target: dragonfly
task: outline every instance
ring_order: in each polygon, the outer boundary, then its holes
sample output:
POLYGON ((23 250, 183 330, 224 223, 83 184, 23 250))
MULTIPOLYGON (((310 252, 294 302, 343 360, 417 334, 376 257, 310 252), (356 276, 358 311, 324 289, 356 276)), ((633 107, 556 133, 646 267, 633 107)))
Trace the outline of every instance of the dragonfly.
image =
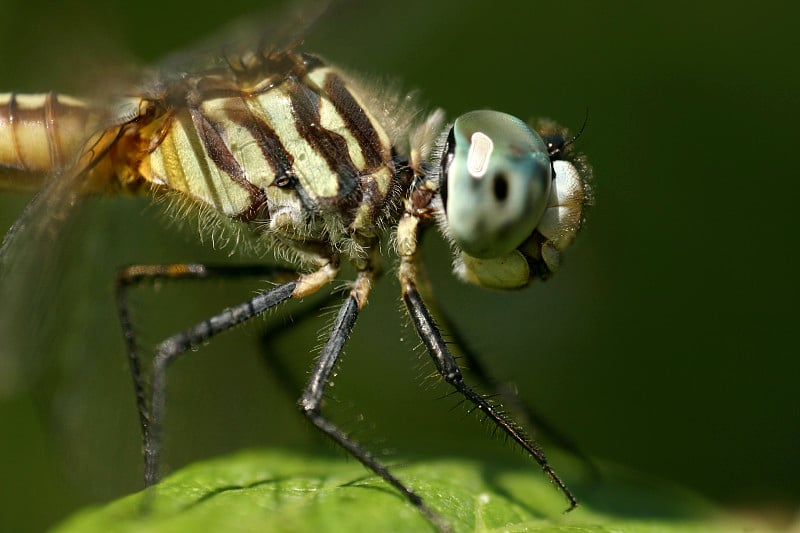
MULTIPOLYGON (((312 425, 393 487, 441 531, 449 531, 449 525, 393 471, 327 417, 323 401, 342 350, 388 260, 395 264, 403 303, 412 324, 443 381, 532 458, 574 509, 578 500, 548 462, 544 451, 495 401, 468 382, 431 312, 431 300, 422 279, 421 235, 437 228, 451 248, 454 274, 465 283, 494 290, 519 290, 551 277, 584 222, 587 205, 591 203, 591 169, 568 130, 545 118, 531 125, 506 113, 485 109, 468 112, 449 122, 441 109, 422 113, 412 97, 369 82, 304 49, 296 35, 289 40, 223 47, 207 59, 156 71, 139 85, 102 101, 55 93, 0 93, 0 189, 40 191, 8 233, 0 250, 0 270, 14 267, 13 254, 32 236, 43 239, 66 214, 37 219, 38 213, 67 213, 72 205, 94 195, 148 196, 165 205, 174 218, 195 218, 204 234, 256 250, 265 260, 258 266, 183 264, 132 265, 122 268, 116 277, 116 302, 132 378, 141 432, 146 487, 160 480, 168 369, 177 359, 221 333, 292 300, 307 298, 337 280, 342 266, 349 263, 355 273, 341 301, 332 327, 297 404, 312 425), (162 340, 146 360, 134 333, 127 297, 130 288, 147 280, 221 277, 256 274, 273 276, 270 285, 257 295, 162 340)), ((477 360, 471 365, 484 385, 489 382, 477 360)))

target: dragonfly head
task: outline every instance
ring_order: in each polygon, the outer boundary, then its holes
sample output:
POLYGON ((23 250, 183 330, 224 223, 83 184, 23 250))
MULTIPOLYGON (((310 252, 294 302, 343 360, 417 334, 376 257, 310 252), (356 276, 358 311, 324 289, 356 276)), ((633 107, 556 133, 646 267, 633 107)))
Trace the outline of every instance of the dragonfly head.
POLYGON ((580 156, 571 156, 571 141, 566 141, 566 131, 548 122, 541 123, 538 133, 517 117, 494 111, 482 110, 467 113, 456 119, 444 142, 440 167, 441 227, 457 249, 455 271, 465 281, 490 288, 515 289, 529 285, 534 279, 549 277, 558 267, 559 253, 572 240, 582 220, 583 207, 588 198, 588 169, 580 156))

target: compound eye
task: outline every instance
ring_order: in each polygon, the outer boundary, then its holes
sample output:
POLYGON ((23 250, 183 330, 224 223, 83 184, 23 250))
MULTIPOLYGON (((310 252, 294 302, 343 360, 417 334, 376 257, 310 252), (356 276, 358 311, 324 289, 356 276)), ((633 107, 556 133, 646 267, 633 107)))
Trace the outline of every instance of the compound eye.
POLYGON ((476 258, 495 258, 509 253, 518 247, 532 234, 546 208, 551 186, 551 165, 546 145, 541 138, 522 121, 510 115, 493 111, 484 110, 467 113, 456 120, 449 135, 442 161, 442 195, 447 223, 451 236, 464 252, 476 258))

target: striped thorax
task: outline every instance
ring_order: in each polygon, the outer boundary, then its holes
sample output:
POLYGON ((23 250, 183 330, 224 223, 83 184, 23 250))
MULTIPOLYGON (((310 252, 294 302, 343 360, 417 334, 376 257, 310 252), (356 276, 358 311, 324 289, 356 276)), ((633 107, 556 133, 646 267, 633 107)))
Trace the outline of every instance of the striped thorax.
POLYGON ((241 86, 235 71, 181 80, 168 90, 166 101, 184 100, 167 112, 171 116, 160 143, 150 154, 144 176, 149 181, 192 196, 230 217, 246 221, 261 217, 272 219, 288 213, 297 224, 304 218, 303 213, 330 213, 359 203, 364 189, 374 189, 380 194, 372 199, 380 204, 388 193, 394 173, 391 158, 391 145, 385 131, 354 97, 339 74, 309 56, 288 53, 268 57, 261 66, 266 76, 252 87, 241 86))
POLYGON ((133 171, 156 190, 170 191, 199 205, 202 210, 257 227, 261 235, 278 246, 287 245, 298 253, 325 245, 332 250, 347 250, 357 255, 380 233, 380 226, 398 206, 401 175, 392 154, 392 142, 380 121, 368 109, 338 71, 313 56, 288 52, 258 56, 248 64, 169 80, 159 92, 144 97, 145 107, 139 121, 130 125, 126 141, 142 153, 133 171))

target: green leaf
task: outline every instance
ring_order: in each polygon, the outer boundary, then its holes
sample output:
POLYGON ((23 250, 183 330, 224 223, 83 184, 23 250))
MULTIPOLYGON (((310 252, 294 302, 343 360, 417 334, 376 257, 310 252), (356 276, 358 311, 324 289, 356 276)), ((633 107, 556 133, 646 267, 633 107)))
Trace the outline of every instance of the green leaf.
MULTIPOLYGON (((60 532, 276 532, 434 532, 433 526, 392 488, 351 458, 310 456, 282 450, 247 451, 192 465, 168 477, 158 486, 124 498, 100 508, 81 511, 55 529, 60 532)), ((581 507, 565 515, 566 502, 561 494, 534 468, 519 464, 489 464, 473 459, 416 460, 392 464, 394 473, 420 494, 458 532, 522 531, 587 533, 665 532, 669 533, 755 531, 735 523, 696 496, 668 486, 651 484, 619 471, 571 486, 581 499, 581 507)))

